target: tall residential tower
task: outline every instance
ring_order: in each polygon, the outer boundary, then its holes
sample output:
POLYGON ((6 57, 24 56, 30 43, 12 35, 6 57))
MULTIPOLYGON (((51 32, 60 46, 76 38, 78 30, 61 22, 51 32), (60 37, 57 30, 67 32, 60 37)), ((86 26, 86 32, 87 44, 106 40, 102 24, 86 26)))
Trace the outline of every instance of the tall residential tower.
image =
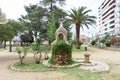
POLYGON ((99 10, 99 27, 100 25, 99 36, 102 37, 103 37, 108 34, 111 35, 113 35, 120 36, 120 0, 104 0, 104 2, 100 5, 99 10))

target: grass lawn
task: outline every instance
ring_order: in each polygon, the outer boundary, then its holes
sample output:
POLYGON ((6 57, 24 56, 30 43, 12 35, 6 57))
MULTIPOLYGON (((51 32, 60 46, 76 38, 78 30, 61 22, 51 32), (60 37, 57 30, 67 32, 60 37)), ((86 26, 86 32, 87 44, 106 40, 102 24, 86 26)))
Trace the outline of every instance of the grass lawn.
POLYGON ((44 70, 48 69, 49 69, 49 68, 45 66, 41 63, 40 64, 36 64, 34 63, 34 59, 30 58, 26 58, 28 59, 25 59, 23 63, 25 64, 21 65, 20 64, 19 62, 18 62, 13 65, 13 67, 17 68, 18 69, 27 70, 25 69, 36 70, 41 70, 39 69, 43 70, 46 69, 44 70))
POLYGON ((72 51, 73 52, 81 52, 85 51, 83 47, 79 48, 81 49, 76 49, 74 45, 72 51))
MULTIPOLYGON (((110 72, 92 72, 84 70, 79 69, 79 67, 74 67, 76 68, 61 69, 55 69, 56 72, 64 73, 65 75, 61 77, 53 78, 52 77, 47 79, 46 78, 43 80, 120 80, 120 76, 119 74, 115 74, 110 72)), ((28 69, 37 70, 41 70, 45 71, 44 70, 49 72, 51 72, 47 70, 49 70, 52 69, 45 66, 42 64, 35 64, 33 59, 29 58, 26 59, 24 61, 25 64, 24 65, 20 65, 19 63, 14 64, 13 66, 19 69, 26 69, 24 70, 28 69)), ((73 48, 73 55, 75 51, 76 52, 84 52, 84 47, 81 47, 81 49, 76 49, 74 46, 73 48)), ((32 53, 32 49, 31 51, 30 49, 28 53, 32 53)), ((87 50, 90 51, 92 50, 87 50)))
MULTIPOLYGON (((43 79, 46 80, 118 80, 116 79, 115 79, 117 75, 109 73, 110 72, 92 72, 84 70, 79 69, 79 67, 73 67, 75 68, 60 69, 55 69, 55 71, 62 73, 66 74, 65 75, 61 77, 56 78, 52 78, 52 77, 48 79, 43 79)), ((13 67, 20 69, 24 69, 25 70, 27 69, 36 70, 46 71, 51 72, 47 70, 49 70, 52 69, 45 66, 41 63, 42 64, 35 64, 33 59, 29 58, 27 59, 25 59, 24 62, 26 64, 21 65, 18 63, 14 64, 13 67)))

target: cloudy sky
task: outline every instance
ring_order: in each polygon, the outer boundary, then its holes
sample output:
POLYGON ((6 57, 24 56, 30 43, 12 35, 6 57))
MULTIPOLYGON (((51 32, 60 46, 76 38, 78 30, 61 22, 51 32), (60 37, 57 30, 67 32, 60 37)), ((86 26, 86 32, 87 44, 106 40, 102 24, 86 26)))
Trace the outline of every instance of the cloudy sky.
MULTIPOLYGON (((24 5, 29 5, 30 3, 35 4, 39 2, 41 0, 0 0, 0 8, 2 8, 2 11, 6 14, 7 18, 10 18, 15 19, 19 18, 21 14, 25 14, 24 5)), ((92 9, 91 15, 92 14, 97 16, 98 12, 98 9, 99 5, 105 0, 66 0, 66 6, 64 6, 64 9, 69 10, 74 7, 76 8, 81 6, 85 6, 89 9, 92 9)))
MULTIPOLYGON (((35 4, 39 2, 41 0, 0 0, 0 7, 4 13, 5 13, 7 18, 10 19, 15 19, 19 18, 22 13, 22 15, 26 14, 25 10, 24 9, 24 5, 29 5, 31 2, 31 4, 35 4)), ((77 8, 81 6, 85 6, 88 8, 86 9, 90 9, 93 11, 89 14, 93 15, 98 16, 98 8, 100 5, 104 0, 66 0, 66 5, 62 7, 67 11, 70 10, 72 8, 77 8)), ((92 29, 93 31, 96 29, 92 29)), ((89 30, 88 31, 89 33, 89 30)))

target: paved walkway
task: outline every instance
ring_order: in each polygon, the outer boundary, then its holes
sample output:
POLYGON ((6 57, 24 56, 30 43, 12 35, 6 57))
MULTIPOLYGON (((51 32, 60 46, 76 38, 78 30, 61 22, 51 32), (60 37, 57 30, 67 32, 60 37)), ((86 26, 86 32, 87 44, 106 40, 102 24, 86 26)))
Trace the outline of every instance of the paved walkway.
MULTIPOLYGON (((111 73, 115 73, 120 74, 120 51, 112 51, 100 49, 91 47, 88 47, 89 51, 87 53, 91 54, 90 59, 93 60, 101 61, 109 64, 111 68, 110 71, 111 73)), ((77 53, 73 55, 73 57, 82 58, 84 58, 83 54, 86 54, 84 53, 79 53, 78 55, 78 51, 77 53)))
POLYGON ((64 76, 64 74, 63 73, 55 72, 56 71, 48 72, 20 72, 12 71, 10 68, 9 70, 9 65, 13 63, 13 62, 17 62, 15 61, 19 59, 18 58, 17 54, 13 53, 15 52, 9 53, 8 51, 4 50, 0 50, 0 80, 47 80, 51 77, 54 78, 64 76), (52 75, 57 75, 55 76, 50 76, 52 75))
MULTIPOLYGON (((50 72, 18 72, 12 71, 10 68, 9 70, 9 65, 14 62, 17 62, 15 61, 19 59, 18 58, 17 54, 13 53, 15 52, 9 53, 8 51, 4 50, 1 50, 0 48, 0 80, 47 80, 51 77, 53 78, 58 77, 64 76, 66 74, 57 72, 54 71, 50 72), (50 76, 52 75, 56 75, 57 76, 50 76)), ((120 52, 114 51, 109 51, 100 49, 92 48, 87 48, 90 49, 90 50, 91 51, 87 52, 91 54, 91 59, 94 60, 103 61, 112 65, 113 65, 111 71, 111 72, 120 74, 120 52)), ((83 54, 85 53, 73 53, 73 57, 83 58, 83 54)))

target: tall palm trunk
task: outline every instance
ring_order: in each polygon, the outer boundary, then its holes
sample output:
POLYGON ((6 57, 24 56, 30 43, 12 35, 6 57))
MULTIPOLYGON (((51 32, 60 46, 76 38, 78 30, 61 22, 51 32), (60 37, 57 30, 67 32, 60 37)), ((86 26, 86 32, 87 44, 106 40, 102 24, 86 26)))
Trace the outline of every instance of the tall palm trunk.
POLYGON ((80 49, 80 42, 79 38, 80 34, 79 36, 80 30, 80 24, 76 24, 76 49, 80 49))

